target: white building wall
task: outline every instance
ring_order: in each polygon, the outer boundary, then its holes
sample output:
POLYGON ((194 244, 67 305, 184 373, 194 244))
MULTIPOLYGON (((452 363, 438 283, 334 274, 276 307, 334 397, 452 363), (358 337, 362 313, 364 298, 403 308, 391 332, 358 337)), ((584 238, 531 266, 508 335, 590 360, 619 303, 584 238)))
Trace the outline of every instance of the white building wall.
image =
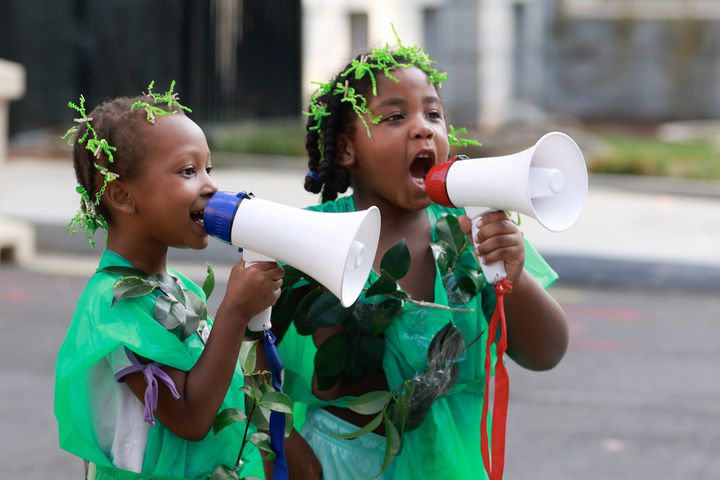
POLYGON ((395 43, 391 25, 395 26, 404 44, 418 44, 425 49, 424 10, 430 8, 435 9, 440 18, 441 32, 440 44, 432 46, 433 57, 450 76, 442 93, 455 124, 471 126, 494 127, 502 125, 510 115, 513 99, 514 26, 513 5, 517 3, 536 3, 534 0, 303 0, 303 94, 305 103, 316 87, 311 81, 325 82, 349 60, 351 54, 350 13, 366 13, 368 21, 368 48, 395 43))

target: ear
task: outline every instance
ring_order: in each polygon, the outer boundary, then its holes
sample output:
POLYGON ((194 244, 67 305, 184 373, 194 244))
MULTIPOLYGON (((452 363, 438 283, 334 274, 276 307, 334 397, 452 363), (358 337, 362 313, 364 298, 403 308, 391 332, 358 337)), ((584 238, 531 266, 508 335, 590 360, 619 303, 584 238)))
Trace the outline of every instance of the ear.
POLYGON ((118 179, 109 183, 106 188, 105 197, 107 207, 113 211, 128 215, 134 214, 136 210, 135 201, 132 193, 124 182, 118 179))
POLYGON ((337 147, 338 165, 347 169, 357 164, 357 161, 352 140, 343 134, 339 134, 337 142, 337 147))

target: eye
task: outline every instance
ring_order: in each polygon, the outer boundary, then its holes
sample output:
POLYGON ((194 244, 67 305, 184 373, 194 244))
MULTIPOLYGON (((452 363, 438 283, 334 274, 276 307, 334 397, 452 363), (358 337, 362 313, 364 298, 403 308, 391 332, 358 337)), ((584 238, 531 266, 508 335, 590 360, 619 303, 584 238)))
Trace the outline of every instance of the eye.
POLYGON ((433 110, 428 113, 428 117, 432 119, 442 119, 442 112, 441 112, 438 110, 433 110))
POLYGON ((191 177, 195 175, 196 171, 195 167, 187 167, 178 172, 182 175, 186 177, 191 177))
POLYGON ((386 121, 394 122, 402 120, 404 118, 403 114, 399 113, 394 113, 385 117, 383 120, 386 121))
POLYGON ((210 175, 213 169, 213 167, 211 166, 207 166, 205 170, 208 175, 210 175))

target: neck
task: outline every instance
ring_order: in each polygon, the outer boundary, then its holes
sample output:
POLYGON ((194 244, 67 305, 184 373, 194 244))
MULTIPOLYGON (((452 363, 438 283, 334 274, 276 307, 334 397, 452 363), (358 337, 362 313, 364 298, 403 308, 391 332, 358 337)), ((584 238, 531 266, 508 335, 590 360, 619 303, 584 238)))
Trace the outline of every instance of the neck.
POLYGON ((429 223, 425 209, 415 210, 408 210, 386 201, 380 198, 376 198, 371 201, 361 195, 353 192, 353 200, 356 210, 362 210, 374 205, 380 210, 381 216, 381 232, 380 237, 381 243, 391 245, 399 239, 413 237, 420 232, 429 231, 429 223))
POLYGON ((111 225, 108 232, 107 248, 117 253, 130 262, 132 266, 141 270, 148 274, 163 274, 167 272, 167 246, 162 246, 152 245, 127 235, 123 235, 114 231, 111 225))

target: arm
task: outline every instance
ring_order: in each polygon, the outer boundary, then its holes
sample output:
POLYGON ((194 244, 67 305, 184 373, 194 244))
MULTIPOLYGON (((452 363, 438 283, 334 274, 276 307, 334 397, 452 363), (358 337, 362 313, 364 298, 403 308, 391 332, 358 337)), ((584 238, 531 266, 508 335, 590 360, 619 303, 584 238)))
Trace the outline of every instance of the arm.
MULTIPOLYGON (((180 395, 180 399, 174 399, 167 388, 159 388, 156 416, 172 433, 189 440, 198 440, 207 436, 229 387, 235 368, 241 343, 245 338, 246 327, 252 316, 275 302, 279 295, 283 271, 276 263, 261 262, 246 268, 241 260, 232 269, 225 296, 218 310, 209 338, 202 354, 193 368, 187 372, 165 366, 161 367, 172 379, 180 395)), ((146 384, 142 373, 134 373, 125 377, 125 381, 137 397, 143 401, 146 384)))
MULTIPOLYGON (((532 277, 524 268, 525 253, 522 235, 517 227, 504 212, 492 212, 484 215, 476 239, 476 253, 487 262, 504 261, 509 280, 513 283, 513 292, 505 297, 505 305, 508 341, 508 355, 520 365, 531 370, 549 370, 558 364, 567 350, 568 336, 567 318, 559 305, 532 277)), ((469 219, 463 217, 461 225, 467 234, 470 230, 469 219)))

